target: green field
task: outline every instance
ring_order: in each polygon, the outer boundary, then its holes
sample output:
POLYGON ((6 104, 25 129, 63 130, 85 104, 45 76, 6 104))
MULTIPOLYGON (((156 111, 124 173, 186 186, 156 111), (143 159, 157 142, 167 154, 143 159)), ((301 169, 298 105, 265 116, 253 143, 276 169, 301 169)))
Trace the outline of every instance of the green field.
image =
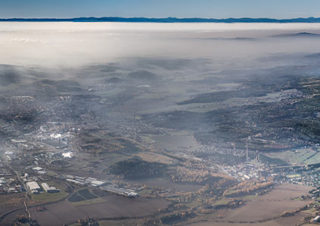
POLYGON ((282 160, 292 165, 302 165, 311 164, 320 163, 320 152, 313 150, 309 148, 300 148, 302 149, 298 149, 290 151, 280 152, 274 153, 270 153, 266 154, 268 157, 281 159, 282 160))
POLYGON ((36 202, 42 203, 49 202, 57 201, 67 197, 68 195, 68 193, 62 190, 60 192, 54 193, 49 193, 45 192, 38 194, 33 194, 31 195, 31 199, 36 202))

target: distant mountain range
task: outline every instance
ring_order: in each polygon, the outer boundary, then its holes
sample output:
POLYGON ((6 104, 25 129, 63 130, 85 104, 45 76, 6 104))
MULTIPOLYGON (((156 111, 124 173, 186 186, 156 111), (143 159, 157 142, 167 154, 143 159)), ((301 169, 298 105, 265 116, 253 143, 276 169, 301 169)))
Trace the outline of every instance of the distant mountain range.
POLYGON ((6 18, 0 19, 0 22, 127 22, 150 23, 320 23, 320 18, 311 17, 307 18, 278 19, 266 18, 228 18, 224 19, 204 18, 177 18, 173 17, 163 18, 154 18, 136 17, 132 18, 116 17, 99 17, 101 18, 93 17, 80 17, 78 18, 6 18))

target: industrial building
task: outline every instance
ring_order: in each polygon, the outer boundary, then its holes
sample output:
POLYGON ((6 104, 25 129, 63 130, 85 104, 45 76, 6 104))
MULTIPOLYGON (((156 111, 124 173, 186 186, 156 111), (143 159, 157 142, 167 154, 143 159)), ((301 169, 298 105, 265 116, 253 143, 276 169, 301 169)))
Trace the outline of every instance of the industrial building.
POLYGON ((41 185, 44 191, 50 193, 56 193, 60 191, 60 190, 55 187, 51 186, 51 187, 46 183, 42 183, 41 185))
POLYGON ((27 182, 26 184, 27 188, 31 193, 35 194, 39 193, 41 189, 37 182, 33 181, 31 182, 27 182))
POLYGON ((135 198, 139 195, 136 192, 130 189, 119 188, 111 185, 107 186, 105 186, 101 187, 102 190, 113 193, 119 195, 124 196, 130 198, 135 198))

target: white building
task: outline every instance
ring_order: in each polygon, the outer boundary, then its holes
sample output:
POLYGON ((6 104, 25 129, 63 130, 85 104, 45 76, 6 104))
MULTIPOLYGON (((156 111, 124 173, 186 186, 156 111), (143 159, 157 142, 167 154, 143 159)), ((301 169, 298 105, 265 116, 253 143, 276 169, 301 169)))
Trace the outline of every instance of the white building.
POLYGON ((92 182, 91 180, 91 185, 97 187, 98 186, 100 186, 106 183, 104 181, 94 180, 92 182))
POLYGON ((40 167, 33 167, 32 169, 35 171, 39 171, 44 170, 40 167))
POLYGON ((27 182, 26 184, 27 188, 31 193, 36 194, 40 192, 40 187, 37 182, 33 181, 31 182, 27 182))
POLYGON ((60 192, 58 191, 60 190, 55 187, 51 186, 51 187, 46 183, 42 183, 41 185, 44 191, 48 192, 49 193, 53 193, 60 192))

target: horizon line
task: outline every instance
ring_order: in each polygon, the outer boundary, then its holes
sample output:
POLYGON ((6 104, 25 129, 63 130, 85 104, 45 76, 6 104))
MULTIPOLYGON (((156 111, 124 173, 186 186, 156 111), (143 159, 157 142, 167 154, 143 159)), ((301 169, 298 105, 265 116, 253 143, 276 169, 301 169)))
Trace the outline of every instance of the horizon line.
POLYGON ((265 22, 274 23, 320 23, 320 17, 307 17, 285 18, 281 18, 255 17, 240 17, 218 18, 196 17, 119 17, 115 16, 101 17, 87 16, 89 17, 78 17, 64 18, 46 17, 18 18, 20 17, 4 18, 0 18, 0 22, 62 22, 160 22, 168 23, 187 22, 194 22, 203 23, 208 22, 215 23, 229 23, 244 22, 248 23, 252 22, 261 23, 265 22))

